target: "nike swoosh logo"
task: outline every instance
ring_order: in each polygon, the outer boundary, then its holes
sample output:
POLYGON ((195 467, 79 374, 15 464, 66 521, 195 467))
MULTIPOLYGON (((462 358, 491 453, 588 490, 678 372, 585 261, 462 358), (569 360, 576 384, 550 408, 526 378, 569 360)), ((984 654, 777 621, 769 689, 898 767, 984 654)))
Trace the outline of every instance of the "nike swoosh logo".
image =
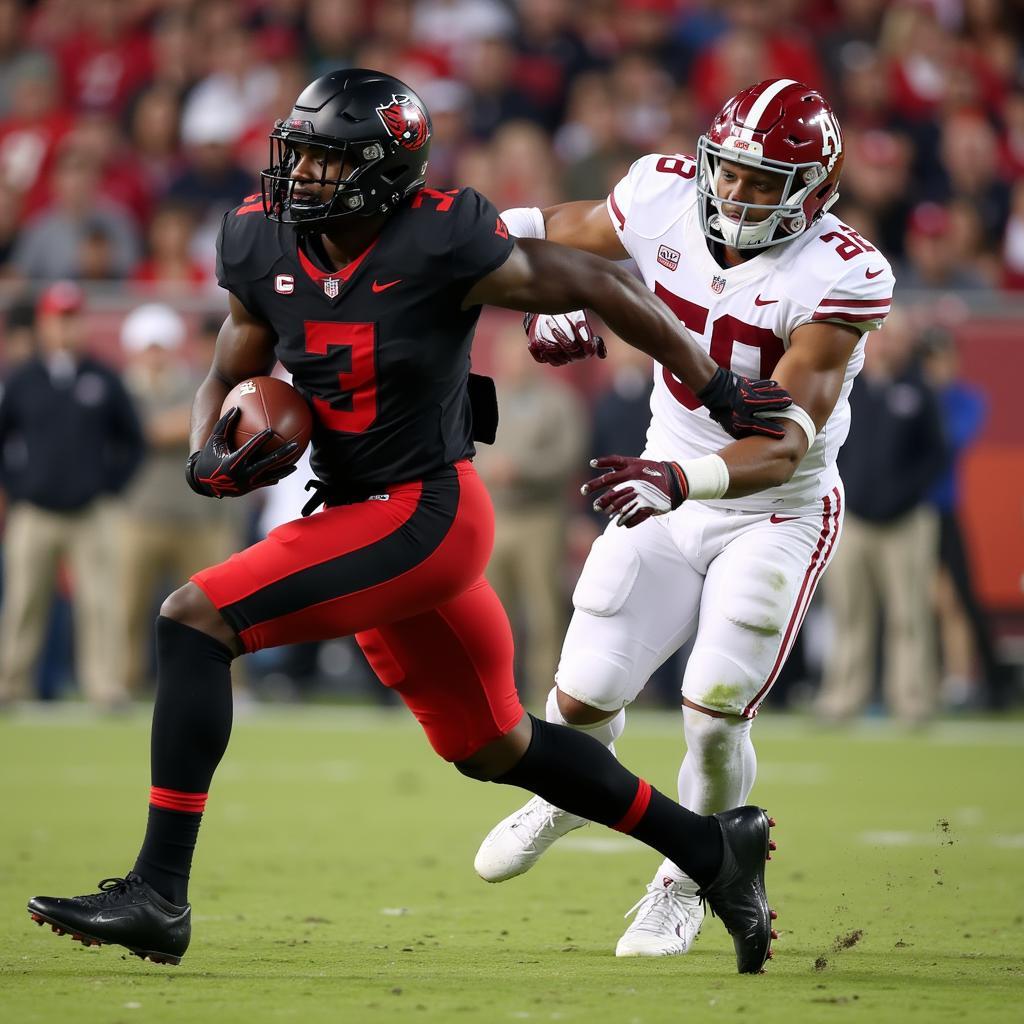
POLYGON ((773 514, 770 518, 770 522, 773 524, 778 524, 797 519, 801 517, 795 516, 778 516, 777 514, 773 514))
POLYGON ((884 267, 876 271, 868 270, 865 271, 865 277, 870 280, 878 276, 884 272, 884 267))
POLYGON ((379 293, 385 291, 401 282, 402 279, 398 279, 382 284, 375 280, 372 285, 372 291, 375 293, 379 293))
POLYGON ((759 294, 755 299, 755 306, 764 306, 778 303, 780 300, 763 300, 759 294))

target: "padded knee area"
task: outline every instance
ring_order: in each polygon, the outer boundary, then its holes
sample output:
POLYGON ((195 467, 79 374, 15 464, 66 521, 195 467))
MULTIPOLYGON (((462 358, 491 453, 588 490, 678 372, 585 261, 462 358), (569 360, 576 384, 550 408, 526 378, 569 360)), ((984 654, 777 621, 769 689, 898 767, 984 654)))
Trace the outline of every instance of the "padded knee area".
POLYGON ((580 702, 611 715, 621 709, 628 700, 633 679, 633 667, 631 661, 613 651, 585 650, 575 652, 571 658, 563 658, 556 673, 557 689, 580 702))

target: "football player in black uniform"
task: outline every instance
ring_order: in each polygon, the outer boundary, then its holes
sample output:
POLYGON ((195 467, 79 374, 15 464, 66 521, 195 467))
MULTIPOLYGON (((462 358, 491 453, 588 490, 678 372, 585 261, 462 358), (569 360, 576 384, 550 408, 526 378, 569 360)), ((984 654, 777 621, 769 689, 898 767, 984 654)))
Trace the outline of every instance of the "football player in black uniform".
MULTIPOLYGON (((769 953, 772 923, 762 884, 770 821, 759 807, 704 817, 687 811, 623 768, 605 747, 584 734, 525 715, 513 682, 511 634, 505 613, 484 577, 493 535, 493 508, 472 466, 473 438, 493 432, 497 414, 485 382, 470 375, 470 344, 482 304, 549 313, 591 307, 617 332, 691 386, 727 430, 782 435, 754 413, 786 408, 789 396, 769 382, 746 382, 721 369, 689 339, 674 316, 633 277, 608 261, 542 241, 512 239, 489 200, 469 188, 441 192, 424 187, 431 128, 423 103, 401 81, 373 71, 344 70, 313 81, 271 133, 272 158, 259 193, 225 216, 218 246, 218 277, 231 302, 211 370, 195 399, 187 480, 197 492, 221 498, 275 482, 290 471, 293 446, 265 455, 261 434, 235 450, 228 437, 238 411, 219 412, 233 385, 283 362, 314 411, 315 496, 306 509, 326 508, 274 530, 266 539, 197 575, 165 601, 156 625, 159 677, 152 732, 152 781, 147 832, 136 863, 126 877, 104 880, 97 894, 71 898, 35 897, 28 903, 33 919, 88 943, 116 943, 157 962, 178 964, 190 940, 187 877, 210 782, 228 742, 232 713, 229 664, 240 652, 354 633, 383 684, 395 689, 421 723, 436 752, 470 777, 524 787, 556 805, 635 836, 685 868, 734 936, 740 971, 760 971, 769 953)), ((571 342, 596 351, 600 339, 582 335, 571 342)))

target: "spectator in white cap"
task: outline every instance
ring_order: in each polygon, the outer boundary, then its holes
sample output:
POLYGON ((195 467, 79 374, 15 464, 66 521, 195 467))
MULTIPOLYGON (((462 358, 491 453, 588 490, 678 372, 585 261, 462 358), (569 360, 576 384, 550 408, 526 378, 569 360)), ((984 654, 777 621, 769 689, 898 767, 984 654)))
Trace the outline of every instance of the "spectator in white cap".
POLYGON ((215 96, 207 96, 189 104, 183 112, 181 130, 186 160, 185 166, 171 182, 163 198, 189 209, 196 218, 197 229, 193 236, 192 255, 199 260, 212 252, 222 216, 229 209, 234 207, 246 196, 259 191, 259 184, 255 175, 242 166, 234 151, 243 125, 238 111, 218 101, 215 96))
POLYGON ((151 621, 161 598, 212 559, 222 560, 233 549, 234 522, 226 503, 202 501, 183 484, 182 467, 187 457, 190 408, 200 377, 185 359, 188 330, 182 317, 168 305, 150 302, 134 309, 123 321, 120 340, 126 360, 125 381, 135 401, 148 443, 148 454, 126 494, 124 523, 119 535, 119 649, 122 653, 119 677, 124 690, 137 696, 146 691, 149 684, 151 621))

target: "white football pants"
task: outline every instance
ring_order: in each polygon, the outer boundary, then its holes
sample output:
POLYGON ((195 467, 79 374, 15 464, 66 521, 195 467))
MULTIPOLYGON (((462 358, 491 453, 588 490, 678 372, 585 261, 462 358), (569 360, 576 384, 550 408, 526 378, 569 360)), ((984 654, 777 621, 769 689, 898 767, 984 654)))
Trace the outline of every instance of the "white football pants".
POLYGON ((682 683, 682 695, 699 708, 752 718, 778 675, 793 644, 816 587, 835 550, 842 526, 844 500, 840 486, 824 496, 813 515, 712 509, 698 502, 687 502, 672 514, 651 518, 632 530, 612 524, 594 543, 573 595, 574 613, 564 641, 556 681, 563 693, 611 714, 633 701, 657 667, 696 633, 682 683))

